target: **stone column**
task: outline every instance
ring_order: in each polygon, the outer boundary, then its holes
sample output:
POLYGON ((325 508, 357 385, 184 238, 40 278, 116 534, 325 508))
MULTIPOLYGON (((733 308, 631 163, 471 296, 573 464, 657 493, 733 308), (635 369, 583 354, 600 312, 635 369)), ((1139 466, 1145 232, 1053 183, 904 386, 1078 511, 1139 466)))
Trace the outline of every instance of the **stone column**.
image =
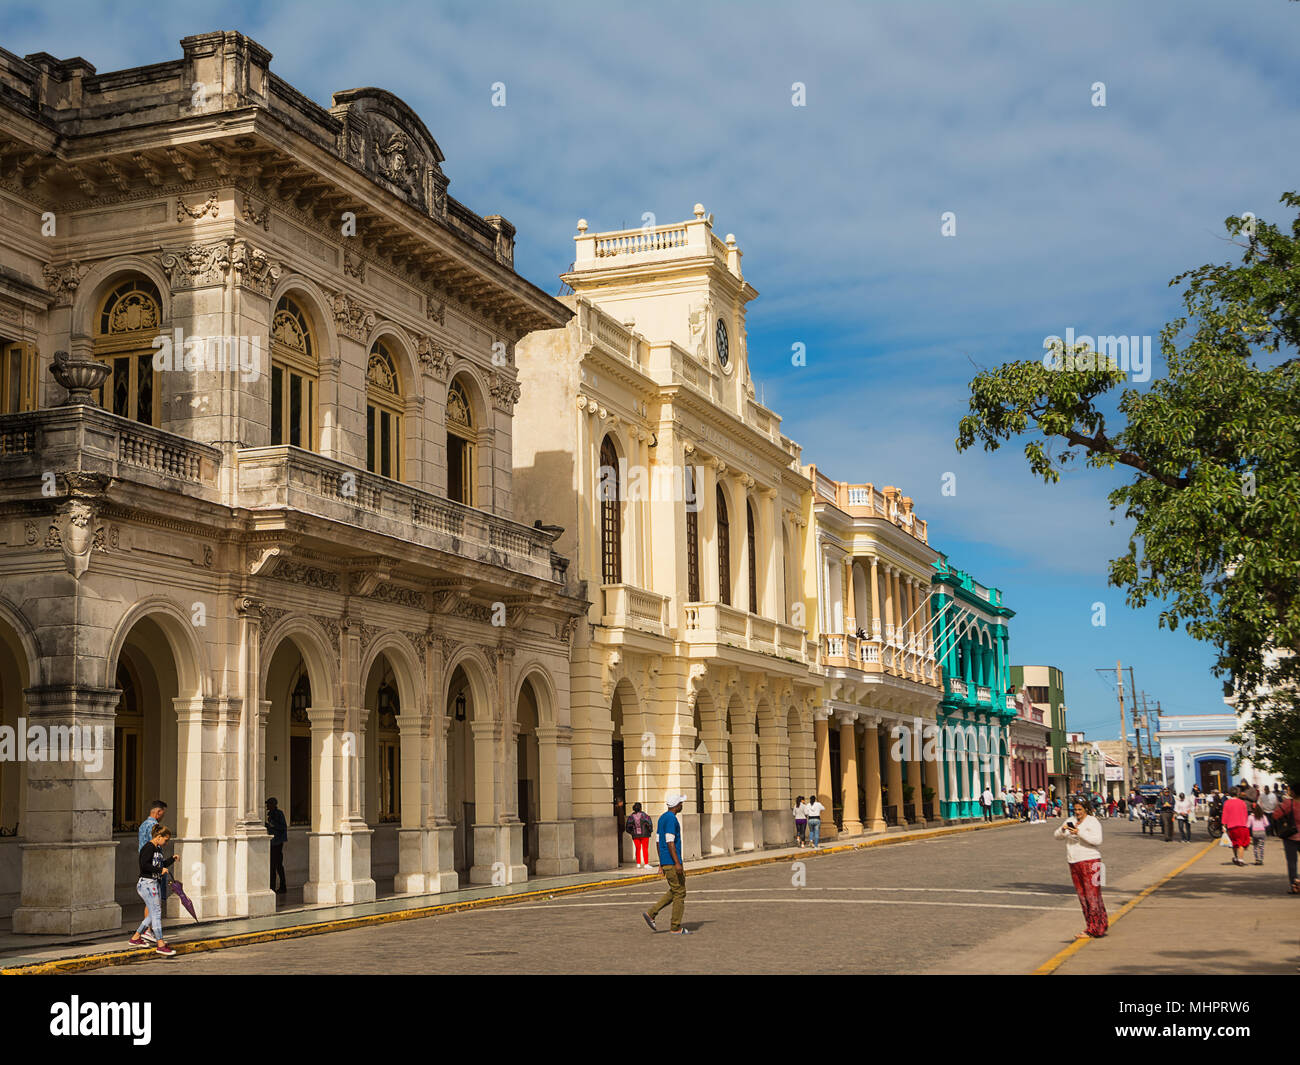
POLYGON ((840 732, 840 757, 843 834, 847 836, 861 835, 863 828, 860 818, 858 789, 857 744, 855 732, 855 713, 842 712, 837 715, 840 732))
POLYGON ((887 642, 892 642, 895 634, 895 607, 894 588, 892 578, 893 568, 887 564, 884 567, 885 607, 885 626, 883 637, 887 642))
POLYGON ((870 591, 872 619, 872 627, 871 631, 873 639, 879 641, 882 637, 881 615, 879 597, 878 559, 873 555, 870 560, 871 571, 870 578, 871 586, 870 591))
POLYGON ((826 808, 822 817, 821 837, 825 839, 835 838, 838 834, 833 817, 833 792, 829 751, 829 722, 830 710, 822 708, 814 711, 814 732, 816 767, 816 795, 826 808))
POLYGON ((881 790, 881 770, 879 752, 879 736, 878 719, 870 718, 864 733, 866 808, 864 812, 864 829, 869 832, 880 832, 886 830, 881 790))
MULTIPOLYGON (((177 698, 172 700, 177 723, 177 783, 172 826, 175 832, 174 851, 177 857, 172 873, 184 885, 201 918, 230 914, 229 899, 220 875, 224 840, 217 819, 224 812, 220 794, 223 785, 219 730, 221 723, 220 709, 216 697, 177 698)), ((179 899, 174 904, 168 899, 168 915, 179 916, 179 899)))
POLYGON ((845 627, 846 635, 855 635, 858 624, 853 575, 853 557, 849 554, 844 561, 844 581, 846 610, 845 627))
POLYGON ((790 810, 792 805, 791 780, 795 755, 791 736, 784 743, 779 735, 765 735, 760 731, 758 742, 764 774, 763 806, 760 812, 762 841, 765 846, 789 846, 792 831, 790 810), (785 774, 779 771, 782 763, 788 759, 785 774))
POLYGON ((897 756, 897 740, 893 731, 895 722, 890 722, 886 746, 887 756, 886 774, 888 794, 888 809, 892 814, 894 824, 901 825, 905 823, 903 817, 902 776, 902 760, 897 756))
POLYGON ((575 841, 575 825, 572 818, 560 819, 560 786, 561 748, 568 746, 571 741, 571 730, 567 727, 539 726, 535 728, 539 751, 540 791, 536 872, 538 876, 568 875, 579 872, 579 862, 576 856, 575 841))
POLYGON ((112 838, 114 750, 113 724, 120 693, 116 688, 96 688, 85 685, 50 685, 24 689, 28 727, 75 729, 84 757, 36 760, 26 762, 27 818, 20 847, 22 864, 20 905, 12 914, 12 928, 15 933, 69 936, 118 928, 123 913, 115 898, 115 843, 112 838))

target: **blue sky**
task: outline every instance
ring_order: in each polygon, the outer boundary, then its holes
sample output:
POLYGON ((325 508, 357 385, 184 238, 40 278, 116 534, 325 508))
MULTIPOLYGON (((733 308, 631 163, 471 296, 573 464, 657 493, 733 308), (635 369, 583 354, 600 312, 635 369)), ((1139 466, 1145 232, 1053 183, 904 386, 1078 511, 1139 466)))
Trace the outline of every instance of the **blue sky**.
POLYGON ((1093 672, 1120 659, 1167 712, 1215 712, 1223 706, 1208 647, 1155 628, 1156 608, 1133 613, 1105 579, 1107 560, 1122 550, 1128 529, 1104 501, 1115 480, 1081 469, 1051 488, 1029 477, 1019 449, 957 455, 952 444, 976 368, 1040 355, 1051 333, 1157 335, 1179 306, 1168 279, 1188 268, 1236 257, 1221 224, 1229 214, 1279 218, 1279 194, 1300 187, 1300 4, 1277 0, 1032 3, 565 3, 367 3, 310 3, 151 4, 61 2, 8 4, 0 12, 0 45, 12 52, 83 56, 102 72, 180 57, 181 36, 237 28, 272 51, 272 70, 322 105, 338 90, 369 85, 390 89, 419 112, 445 153, 451 193, 482 214, 502 213, 519 227, 516 268, 549 293, 570 261, 577 218, 598 230, 640 225, 646 211, 663 223, 687 218, 697 200, 715 215, 715 231, 737 234, 747 278, 761 294, 749 307, 749 349, 755 384, 811 460, 837 479, 899 485, 930 523, 931 542, 984 583, 1001 587, 1012 608, 1012 660, 1063 668, 1072 728, 1102 739, 1117 732, 1114 689, 1093 672), (940 236, 942 212, 956 212, 956 236, 940 236), (806 107, 791 106, 792 83, 805 83, 806 107), (506 107, 490 105, 494 82, 506 84, 506 107), (807 366, 791 366, 793 343, 807 346, 807 366), (1093 83, 1105 83, 1106 107, 1092 106, 1093 83), (956 474, 956 495, 941 495, 944 473, 956 474), (1106 604, 1106 626, 1092 625, 1096 602, 1106 604))

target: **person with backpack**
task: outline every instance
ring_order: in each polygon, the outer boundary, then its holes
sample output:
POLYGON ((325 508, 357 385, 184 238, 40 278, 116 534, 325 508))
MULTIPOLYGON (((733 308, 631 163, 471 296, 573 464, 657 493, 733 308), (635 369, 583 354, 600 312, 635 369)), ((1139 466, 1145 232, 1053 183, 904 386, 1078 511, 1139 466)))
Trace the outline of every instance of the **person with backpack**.
POLYGON ((649 868, 649 839, 653 832, 653 824, 651 818, 643 811, 641 803, 635 802, 633 808, 633 813, 626 819, 625 830, 631 837, 634 847, 634 855, 637 868, 649 868))
POLYGON ((1289 795, 1280 799, 1272 814, 1273 833, 1282 841, 1286 861, 1290 895, 1300 895, 1300 876, 1297 871, 1298 859, 1300 859, 1300 831, 1296 809, 1296 798, 1300 791, 1300 780, 1293 780, 1289 786, 1289 795))
POLYGON ((168 867, 176 860, 174 856, 163 859, 162 851, 172 836, 171 830, 157 823, 152 830, 152 837, 139 852, 139 866, 140 874, 137 884, 137 891, 145 904, 148 914, 128 941, 131 946, 146 946, 150 940, 145 937, 146 931, 151 931, 156 954, 167 957, 174 956, 177 952, 168 946, 162 936, 162 882, 168 874, 168 867))

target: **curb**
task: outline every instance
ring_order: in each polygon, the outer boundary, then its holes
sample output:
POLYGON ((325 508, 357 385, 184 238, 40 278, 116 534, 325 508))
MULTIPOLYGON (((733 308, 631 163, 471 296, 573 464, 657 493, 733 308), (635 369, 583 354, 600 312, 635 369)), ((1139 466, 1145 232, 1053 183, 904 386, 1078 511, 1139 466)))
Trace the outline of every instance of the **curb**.
MULTIPOLYGON (((1122 907, 1109 922, 1110 928, 1148 896, 1203 857, 1219 844, 1215 839, 1204 846, 1201 851, 1153 884, 1144 889, 1122 907)), ((1092 941, 1090 938, 1075 940, 1034 971, 1032 975, 1051 975, 1067 959, 1092 941)))
MULTIPOLYGON (((363 927, 577 894, 615 887, 661 881, 659 872, 507 895, 433 905, 255 932, 241 933, 171 944, 179 956, 355 929, 363 927)), ((1019 822, 1001 821, 881 835, 858 843, 820 848, 803 855, 781 854, 737 861, 689 871, 690 875, 695 876, 842 853, 975 831, 1008 827, 1019 822)), ((148 947, 106 952, 0 968, 0 976, 65 974, 127 964, 155 956, 148 947)))

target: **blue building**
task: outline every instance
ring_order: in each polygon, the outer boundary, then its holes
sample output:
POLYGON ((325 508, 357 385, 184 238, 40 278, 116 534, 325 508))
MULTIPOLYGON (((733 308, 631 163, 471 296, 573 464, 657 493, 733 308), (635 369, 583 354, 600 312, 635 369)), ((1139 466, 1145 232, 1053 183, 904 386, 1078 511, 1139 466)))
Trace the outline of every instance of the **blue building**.
POLYGON ((944 820, 960 820, 980 817, 979 797, 986 785, 993 791, 995 812, 1002 813, 1001 788, 1010 785, 1010 723, 1017 715, 1018 707, 1011 693, 1008 622, 1015 612, 1004 606, 1000 590, 984 586, 940 556, 930 585, 935 656, 942 666, 943 692, 937 712, 941 761, 940 806, 944 820))

